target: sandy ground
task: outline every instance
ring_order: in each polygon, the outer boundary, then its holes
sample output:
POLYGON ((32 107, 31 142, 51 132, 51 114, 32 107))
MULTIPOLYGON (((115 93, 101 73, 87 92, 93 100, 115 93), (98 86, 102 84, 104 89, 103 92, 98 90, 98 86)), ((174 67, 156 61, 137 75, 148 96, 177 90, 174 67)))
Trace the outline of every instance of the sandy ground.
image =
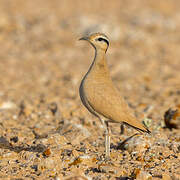
POLYGON ((180 180, 180 74, 180 1, 174 0, 150 0, 146 1, 138 0, 105 1, 101 0, 82 1, 66 0, 33 0, 29 1, 19 0, 0 0, 0 129, 0 179, 61 179, 91 179, 95 180, 106 179, 121 180, 130 179, 151 180, 149 179, 180 180), (104 162, 104 129, 100 122, 85 109, 80 101, 78 90, 81 79, 86 72, 94 56, 94 50, 86 43, 77 40, 85 34, 99 31, 105 33, 111 41, 107 56, 111 73, 114 83, 133 109, 137 117, 144 121, 151 131, 151 135, 134 136, 121 147, 120 143, 137 132, 133 129, 127 127, 122 135, 120 125, 111 124, 111 160, 104 162), (172 110, 167 112, 168 108, 172 110))

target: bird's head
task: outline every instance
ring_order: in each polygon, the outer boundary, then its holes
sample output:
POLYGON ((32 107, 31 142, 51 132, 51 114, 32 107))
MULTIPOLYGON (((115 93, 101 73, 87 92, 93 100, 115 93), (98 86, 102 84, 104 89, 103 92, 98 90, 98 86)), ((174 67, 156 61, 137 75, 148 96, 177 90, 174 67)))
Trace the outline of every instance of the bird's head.
POLYGON ((109 44, 109 42, 108 38, 105 34, 101 33, 95 33, 91 34, 91 35, 80 38, 79 40, 85 40, 89 42, 94 48, 98 50, 99 49, 100 49, 106 52, 108 48, 109 44))

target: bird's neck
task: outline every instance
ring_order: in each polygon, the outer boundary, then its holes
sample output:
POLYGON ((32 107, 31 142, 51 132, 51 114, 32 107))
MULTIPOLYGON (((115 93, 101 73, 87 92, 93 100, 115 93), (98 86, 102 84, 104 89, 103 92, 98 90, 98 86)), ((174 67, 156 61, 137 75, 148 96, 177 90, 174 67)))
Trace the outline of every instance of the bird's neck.
POLYGON ((100 49, 96 50, 98 49, 95 49, 95 56, 92 64, 91 65, 90 69, 88 70, 91 71, 101 72, 104 73, 109 72, 108 69, 106 58, 106 54, 105 51, 104 51, 100 49))

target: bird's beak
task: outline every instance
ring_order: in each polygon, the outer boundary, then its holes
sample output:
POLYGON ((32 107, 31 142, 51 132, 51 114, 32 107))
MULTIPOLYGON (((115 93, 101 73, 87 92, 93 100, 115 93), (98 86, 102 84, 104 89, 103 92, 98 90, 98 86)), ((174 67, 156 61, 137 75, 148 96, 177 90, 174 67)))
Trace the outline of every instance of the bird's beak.
POLYGON ((85 36, 85 37, 80 38, 79 40, 89 40, 89 38, 85 36))

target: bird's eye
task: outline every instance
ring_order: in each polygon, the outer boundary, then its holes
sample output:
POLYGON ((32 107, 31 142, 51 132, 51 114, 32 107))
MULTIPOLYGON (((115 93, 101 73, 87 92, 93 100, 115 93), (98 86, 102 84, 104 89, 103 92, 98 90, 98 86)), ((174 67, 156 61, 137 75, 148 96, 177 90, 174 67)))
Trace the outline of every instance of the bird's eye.
POLYGON ((109 47, 109 43, 108 40, 105 39, 100 37, 101 38, 96 39, 96 41, 104 41, 109 47))
POLYGON ((98 38, 98 41, 104 41, 104 39, 102 38, 98 38))

